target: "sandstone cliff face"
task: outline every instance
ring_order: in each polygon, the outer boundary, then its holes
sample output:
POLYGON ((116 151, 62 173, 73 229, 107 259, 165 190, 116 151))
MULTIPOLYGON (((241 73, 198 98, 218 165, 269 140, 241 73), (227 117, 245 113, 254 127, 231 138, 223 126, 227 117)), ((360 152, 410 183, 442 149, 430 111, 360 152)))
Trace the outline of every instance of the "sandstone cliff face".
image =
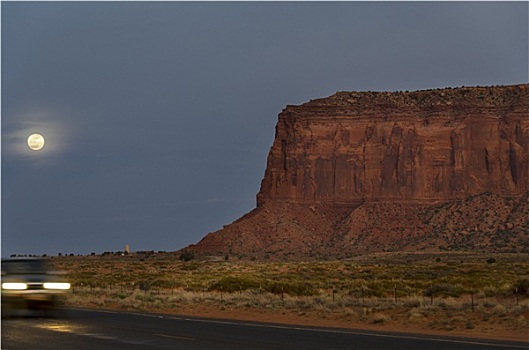
POLYGON ((422 249, 497 249, 511 251, 529 250, 529 84, 513 86, 461 88, 410 92, 342 92, 298 106, 287 106, 279 116, 275 139, 267 160, 267 166, 257 198, 257 208, 232 224, 205 237, 201 242, 188 248, 197 252, 262 256, 266 254, 284 258, 325 257, 338 258, 372 251, 422 249))
POLYGON ((529 124, 528 111, 529 91, 526 85, 508 87, 451 89, 405 93, 338 93, 328 98, 309 102, 300 106, 289 106, 280 114, 274 143, 269 155, 266 171, 258 197, 258 205, 271 201, 284 201, 300 203, 324 202, 342 204, 360 203, 366 201, 409 200, 431 201, 458 199, 488 191, 504 195, 519 195, 529 190, 529 124))

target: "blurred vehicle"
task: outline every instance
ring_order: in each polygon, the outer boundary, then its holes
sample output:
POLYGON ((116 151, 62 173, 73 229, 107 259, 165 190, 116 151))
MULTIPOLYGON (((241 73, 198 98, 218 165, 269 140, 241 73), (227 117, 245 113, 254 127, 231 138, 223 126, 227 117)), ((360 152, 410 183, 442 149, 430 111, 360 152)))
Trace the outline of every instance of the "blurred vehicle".
POLYGON ((51 271, 46 260, 35 258, 12 258, 10 259, 2 259, 1 264, 2 273, 1 280, 1 295, 2 317, 33 314, 35 312, 42 312, 46 316, 55 316, 63 304, 71 286, 64 278, 64 273, 51 271))

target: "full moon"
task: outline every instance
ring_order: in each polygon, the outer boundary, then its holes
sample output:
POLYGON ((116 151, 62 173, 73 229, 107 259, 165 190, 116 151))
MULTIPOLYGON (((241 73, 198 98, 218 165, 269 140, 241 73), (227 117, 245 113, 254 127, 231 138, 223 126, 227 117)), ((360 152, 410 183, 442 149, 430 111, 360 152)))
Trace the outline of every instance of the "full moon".
POLYGON ((45 143, 44 138, 42 135, 38 134, 33 134, 31 135, 30 135, 27 141, 29 148, 35 151, 37 151, 43 148, 45 143))

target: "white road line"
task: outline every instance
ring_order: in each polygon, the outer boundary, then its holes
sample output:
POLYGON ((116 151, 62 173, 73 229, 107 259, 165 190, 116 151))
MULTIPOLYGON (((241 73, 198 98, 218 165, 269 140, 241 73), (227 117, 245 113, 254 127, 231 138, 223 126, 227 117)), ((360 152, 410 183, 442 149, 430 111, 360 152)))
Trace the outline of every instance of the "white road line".
POLYGON ((160 336, 170 338, 181 340, 194 341, 195 339, 196 338, 185 337, 172 335, 162 334, 155 334, 153 335, 160 336))

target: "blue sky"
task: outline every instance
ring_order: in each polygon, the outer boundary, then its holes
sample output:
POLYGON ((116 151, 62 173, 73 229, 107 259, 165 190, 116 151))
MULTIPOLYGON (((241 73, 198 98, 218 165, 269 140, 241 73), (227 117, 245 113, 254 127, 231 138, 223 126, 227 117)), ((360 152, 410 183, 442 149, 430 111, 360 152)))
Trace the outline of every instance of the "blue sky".
POLYGON ((288 104, 299 104, 340 91, 393 91, 480 85, 508 85, 528 82, 528 2, 53 2, 2 2, 2 110, 2 202, 2 254, 79 254, 123 250, 126 243, 134 250, 177 250, 195 242, 253 209, 273 137, 278 114, 288 104), (25 139, 36 131, 47 139, 43 151, 29 151, 25 139))

